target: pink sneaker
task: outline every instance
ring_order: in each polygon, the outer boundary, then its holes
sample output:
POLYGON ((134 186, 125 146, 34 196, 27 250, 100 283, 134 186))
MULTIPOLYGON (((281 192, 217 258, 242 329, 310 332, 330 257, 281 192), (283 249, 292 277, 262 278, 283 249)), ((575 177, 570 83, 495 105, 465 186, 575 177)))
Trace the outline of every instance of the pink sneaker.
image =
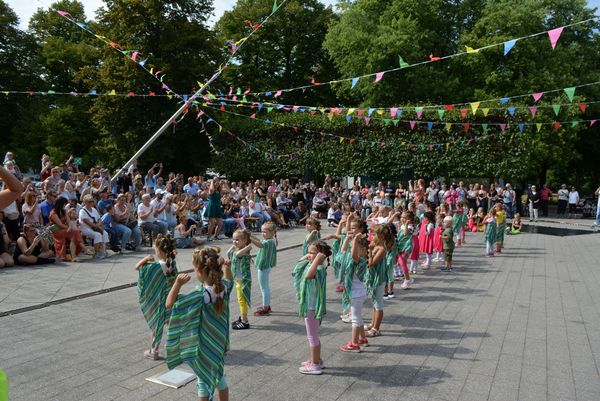
POLYGON ((357 353, 362 351, 361 350, 360 346, 352 343, 352 341, 349 341, 349 342, 345 344, 340 346, 340 350, 347 352, 353 352, 357 353))
POLYGON ((414 279, 410 278, 412 279, 408 280, 405 279, 401 285, 401 288, 404 289, 410 289, 411 286, 414 280, 414 279))
MULTIPOLYGON (((321 359, 318 365, 321 369, 321 370, 325 369, 324 363, 322 359, 321 359)), ((301 365, 303 367, 311 364, 311 361, 309 360, 302 362, 301 365)))
POLYGON ((308 375, 320 375, 322 374, 322 370, 320 366, 321 365, 315 364, 310 363, 308 364, 300 367, 299 370, 300 373, 308 375))
POLYGON ((359 340, 358 345, 362 347, 368 347, 369 345, 369 343, 367 339, 365 338, 359 338, 359 340))

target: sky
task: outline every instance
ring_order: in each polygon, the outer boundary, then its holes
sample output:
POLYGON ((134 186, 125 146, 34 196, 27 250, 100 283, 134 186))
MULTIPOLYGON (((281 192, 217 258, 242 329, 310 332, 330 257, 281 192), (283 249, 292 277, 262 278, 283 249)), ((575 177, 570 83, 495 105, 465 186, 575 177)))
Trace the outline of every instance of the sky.
MULTIPOLYGON (((30 18, 37 9, 41 7, 46 8, 52 4, 55 0, 5 0, 8 4, 16 13, 20 20, 20 25, 21 29, 26 29, 30 18)), ((214 0, 214 15, 211 19, 212 22, 216 21, 224 12, 233 8, 237 0, 214 0)), ((80 0, 83 4, 87 16, 91 19, 95 14, 96 10, 104 4, 103 0, 80 0)), ((326 5, 331 5, 335 4, 335 0, 319 0, 326 5)), ((595 0, 596 2, 600 3, 600 0, 595 0)))

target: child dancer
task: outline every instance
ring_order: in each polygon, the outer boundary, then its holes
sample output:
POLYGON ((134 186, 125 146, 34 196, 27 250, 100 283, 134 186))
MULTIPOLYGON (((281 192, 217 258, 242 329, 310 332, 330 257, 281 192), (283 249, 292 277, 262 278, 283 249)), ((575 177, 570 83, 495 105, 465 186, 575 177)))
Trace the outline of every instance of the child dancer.
POLYGON ((485 230, 485 225, 486 215, 482 207, 478 207, 477 214, 475 220, 478 232, 484 232, 485 230))
POLYGON ((361 346, 368 347, 368 341, 365 335, 363 323, 362 312, 363 305, 367 294, 367 290, 364 283, 367 267, 368 241, 363 233, 352 237, 352 251, 348 250, 350 241, 351 233, 344 241, 341 250, 341 261, 344 265, 345 275, 345 293, 349 299, 351 304, 350 308, 351 312, 352 332, 351 340, 346 344, 340 346, 340 350, 348 352, 360 352, 361 346))
POLYGON ((277 264, 277 236, 276 238, 277 226, 270 221, 263 224, 261 230, 264 240, 259 240, 255 237, 251 235, 251 241, 258 249, 255 260, 255 266, 257 270, 259 283, 262 295, 262 307, 258 308, 254 313, 255 316, 263 316, 268 315, 272 312, 270 304, 271 296, 269 282, 269 274, 271 270, 277 264))
POLYGON ((319 239, 320 239, 320 235, 321 225, 319 220, 313 217, 307 219, 305 227, 308 233, 304 240, 303 245, 303 255, 306 255, 308 253, 308 249, 311 244, 319 239))
POLYGON ((350 222, 348 213, 347 215, 345 212, 337 226, 336 234, 333 234, 326 237, 325 240, 330 239, 335 239, 331 247, 332 251, 333 261, 333 268, 335 276, 338 280, 338 283, 336 287, 336 292, 343 292, 343 280, 341 275, 340 262, 340 258, 337 257, 340 251, 340 247, 344 240, 349 227, 350 222))
POLYGON ((506 225, 505 214, 505 206, 500 203, 495 204, 496 210, 496 226, 497 226, 495 239, 496 243, 496 254, 500 254, 502 250, 506 225))
POLYGON ((488 213, 484 220, 485 226, 485 230, 484 237, 486 245, 486 251, 484 256, 489 257, 494 255, 494 247, 496 231, 496 208, 491 208, 488 213))
POLYGON ((159 234, 154 243, 155 256, 149 255, 139 261, 135 268, 138 272, 138 280, 137 284, 139 301, 141 309, 151 331, 151 348, 143 353, 145 357, 154 360, 159 360, 158 351, 162 337, 164 327, 170 312, 165 306, 168 293, 175 280, 177 273, 175 258, 176 254, 175 242, 169 235, 165 236, 159 234))
POLYGON ((387 225, 390 231, 391 235, 388 242, 385 244, 386 252, 386 264, 385 268, 384 281, 386 285, 384 293, 384 300, 393 299, 395 296, 393 291, 394 283, 394 269, 398 253, 395 239, 397 234, 396 226, 392 222, 391 218, 390 221, 387 225))
POLYGON ((251 244, 250 240, 251 236, 249 231, 237 229, 233 235, 233 244, 227 253, 227 259, 226 263, 230 264, 234 278, 238 301, 240 309, 240 317, 232 323, 232 328, 236 330, 250 329, 250 325, 248 319, 248 310, 251 305, 251 284, 252 280, 250 266, 250 256, 251 244))
POLYGON ((445 266, 440 270, 443 272, 452 272, 452 259, 454 247, 454 235, 452 227, 453 227, 453 218, 450 216, 446 216, 443 221, 444 226, 444 230, 441 236, 443 243, 445 266))
POLYGON ((411 212, 406 211, 401 214, 401 224, 396 239, 397 248, 399 253, 397 259, 398 264, 399 264, 403 274, 404 280, 400 287, 403 289, 409 289, 414 280, 410 278, 409 270, 407 264, 408 255, 410 255, 412 251, 413 242, 412 242, 414 227, 412 223, 414 217, 411 212))
POLYGON ((457 203, 457 207, 454 213, 453 218, 453 227, 452 227, 456 242, 456 246, 460 247, 465 241, 465 233, 464 226, 466 223, 466 216, 464 213, 464 204, 462 200, 458 200, 457 203))
POLYGON ((414 204, 410 203, 409 206, 409 210, 412 221, 411 222, 414 228, 412 232, 412 250, 409 256, 410 264, 410 273, 415 274, 417 273, 418 262, 420 255, 419 232, 419 226, 420 222, 414 211, 414 204), (411 211, 411 205, 413 206, 411 211))
POLYGON ((301 258, 292 273, 296 292, 296 296, 299 303, 299 315, 305 318, 305 322, 310 354, 309 359, 303 363, 299 370, 301 374, 318 375, 322 374, 323 364, 321 357, 321 347, 319 335, 320 322, 326 311, 326 262, 331 254, 331 248, 322 240, 317 240, 310 245, 307 254, 301 258))
POLYGON ((444 226, 443 221, 446 215, 440 212, 436 216, 436 227, 434 231, 433 240, 433 249, 436 253, 436 255, 433 259, 434 262, 443 262, 443 241, 441 237, 444 226))
POLYGON ((374 226, 372 232, 373 240, 369 246, 368 263, 367 280, 366 278, 368 292, 372 296, 373 306, 371 323, 365 327, 367 337, 376 337, 381 335, 380 328, 383 318, 383 300, 384 290, 386 283, 384 279, 385 275, 386 261, 386 244, 390 243, 390 238, 393 238, 388 226, 381 224, 374 226))
POLYGON ((425 261, 421 265, 422 268, 425 269, 429 268, 431 263, 431 258, 433 251, 433 243, 434 227, 435 217, 432 211, 428 211, 424 213, 419 233, 419 240, 420 252, 425 254, 425 261))
POLYGON ((170 370, 183 363, 187 363, 198 377, 197 390, 200 401, 207 401, 213 397, 215 391, 217 391, 219 401, 229 400, 228 386, 224 369, 224 356, 229 346, 229 302, 233 285, 230 267, 219 254, 221 248, 211 247, 194 250, 192 263, 196 277, 201 284, 188 294, 178 295, 182 286, 191 280, 188 274, 179 274, 167 298, 166 306, 172 310, 169 328, 167 334, 167 365, 170 370))

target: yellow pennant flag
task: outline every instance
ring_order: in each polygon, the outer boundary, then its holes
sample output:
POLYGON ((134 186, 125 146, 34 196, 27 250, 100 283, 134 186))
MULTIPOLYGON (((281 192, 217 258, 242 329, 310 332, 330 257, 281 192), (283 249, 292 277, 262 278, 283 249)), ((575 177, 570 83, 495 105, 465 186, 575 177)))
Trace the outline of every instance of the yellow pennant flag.
POLYGON ((467 53, 476 53, 480 50, 478 49, 473 49, 472 47, 466 46, 465 46, 467 53))
POLYGON ((327 112, 326 111, 326 109, 324 108, 320 108, 319 111, 323 113, 327 112))
POLYGON ((344 142, 344 138, 342 137, 340 137, 339 143, 342 144, 344 142))
POLYGON ((484 116, 487 117, 490 110, 489 108, 482 108, 481 110, 484 116))
POLYGON ((379 109, 377 110, 377 114, 381 116, 382 115, 385 113, 385 110, 379 109))
POLYGON ((449 133, 451 129, 451 123, 447 123, 445 124, 445 128, 449 133))
POLYGON ((172 95, 167 95, 167 97, 170 101, 173 97, 172 95))
POLYGON ((355 108, 351 108, 349 109, 348 110, 347 115, 349 116, 353 114, 356 109, 355 108))
POLYGON ((537 132, 539 132, 541 130, 542 124, 540 123, 536 123, 537 132))
POLYGON ((329 113, 328 116, 329 120, 332 120, 333 117, 333 113, 329 113))
POLYGON ((109 96, 116 96, 116 92, 114 89, 109 92, 109 96))
POLYGON ((220 124, 219 127, 219 132, 221 132, 223 128, 220 124))
POLYGON ((449 145, 451 144, 447 143, 446 144, 446 150, 450 149, 449 148, 449 145))
POLYGON ((479 109, 480 102, 472 102, 470 104, 472 111, 473 115, 475 115, 477 111, 478 107, 479 109))

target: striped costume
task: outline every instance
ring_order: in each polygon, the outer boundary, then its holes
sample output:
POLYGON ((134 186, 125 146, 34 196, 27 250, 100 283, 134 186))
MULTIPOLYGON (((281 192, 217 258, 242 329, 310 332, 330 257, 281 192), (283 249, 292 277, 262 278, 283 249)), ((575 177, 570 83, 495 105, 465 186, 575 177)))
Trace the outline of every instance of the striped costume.
POLYGON ((497 229, 496 222, 495 218, 489 218, 487 219, 486 220, 486 224, 484 236, 485 241, 493 244, 496 240, 496 233, 497 229))
POLYGON ((351 252, 347 251, 347 252, 340 254, 342 263, 345 267, 346 274, 344 278, 344 287, 343 299, 346 298, 347 308, 350 308, 351 295, 352 287, 353 280, 355 275, 360 281, 364 283, 366 275, 368 269, 367 264, 367 259, 361 258, 359 262, 355 263, 351 255, 351 252))
POLYGON ((315 309, 314 314, 315 319, 321 319, 326 313, 326 266, 319 266, 314 279, 306 279, 306 275, 312 263, 307 260, 301 260, 295 266, 292 274, 294 287, 296 291, 296 297, 299 303, 299 316, 304 317, 308 316, 309 305, 311 302, 311 296, 314 296, 314 305, 315 309))
POLYGON ((506 223, 505 216, 503 212, 497 212, 496 217, 496 222, 497 226, 496 230, 495 241, 498 244, 502 245, 504 240, 504 235, 506 227, 506 223))
POLYGON ((304 240, 302 250, 302 254, 303 256, 307 254, 308 253, 308 249, 311 244, 317 240, 320 239, 320 232, 315 233, 317 234, 308 233, 304 240))
POLYGON ((156 349, 161 343, 165 321, 168 319, 170 311, 166 309, 166 300, 171 287, 177 274, 176 268, 166 276, 160 262, 156 261, 144 265, 139 269, 137 285, 140 307, 150 329, 154 336, 152 345, 152 349, 156 349))
POLYGON ((370 268, 368 268, 365 279, 365 283, 369 294, 374 295, 376 290, 380 285, 385 283, 386 257, 384 257, 377 265, 370 268))
POLYGON ((196 290, 184 295, 179 295, 171 314, 170 324, 167 333, 167 367, 171 369, 183 363, 188 364, 201 382, 207 386, 212 397, 215 389, 224 376, 224 356, 229 347, 229 300, 233 285, 230 280, 222 280, 225 287, 223 298, 224 304, 222 312, 218 314, 213 303, 207 303, 205 299, 206 289, 202 286, 198 286, 196 290))
POLYGON ((277 256, 276 241, 273 239, 260 240, 263 245, 263 248, 258 248, 258 250, 255 259, 255 267, 259 270, 267 269, 271 268, 275 266, 277 262, 277 256))
POLYGON ((396 263, 396 259, 398 254, 398 249, 395 242, 391 249, 386 252, 385 261, 384 282, 389 283, 394 283, 394 268, 396 263))
POLYGON ((346 236, 346 230, 342 228, 342 232, 340 236, 340 239, 336 239, 333 243, 331 248, 332 252, 333 260, 332 266, 333 266, 334 273, 339 282, 339 283, 343 283, 343 267, 340 263, 340 259, 336 256, 340 255, 342 245, 345 240, 346 236))
POLYGON ((246 306, 251 306, 251 289, 252 279, 250 265, 250 254, 247 253, 238 258, 235 254, 240 250, 234 247, 228 252, 227 256, 231 261, 231 268, 234 279, 236 283, 241 283, 241 293, 238 291, 238 298, 244 298, 246 306))

